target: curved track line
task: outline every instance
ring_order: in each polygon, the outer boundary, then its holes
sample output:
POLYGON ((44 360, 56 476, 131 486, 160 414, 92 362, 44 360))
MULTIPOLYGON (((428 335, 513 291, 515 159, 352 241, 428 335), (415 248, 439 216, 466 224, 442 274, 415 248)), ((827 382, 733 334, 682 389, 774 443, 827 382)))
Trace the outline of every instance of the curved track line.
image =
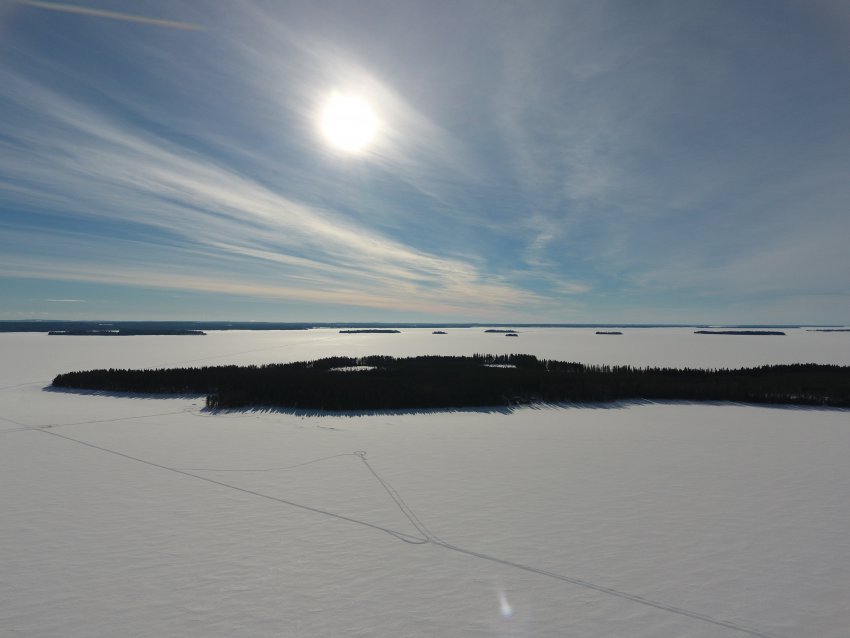
POLYGON ((366 452, 358 451, 353 454, 359 457, 395 502, 398 507, 416 529, 433 545, 462 554, 532 573, 545 576, 640 604, 708 623, 760 638, 785 638, 765 631, 748 628, 730 621, 718 619, 710 616, 613 588, 596 584, 586 580, 557 573, 471 550, 448 543, 431 533, 404 501, 395 489, 375 471, 366 459, 366 452))
POLYGON ((367 522, 269 495, 192 473, 188 471, 163 465, 45 429, 33 429, 39 432, 157 468, 258 497, 377 530, 388 534, 408 544, 429 544, 472 557, 555 579, 660 610, 708 623, 759 638, 785 638, 779 635, 745 627, 731 621, 723 620, 634 594, 591 582, 508 560, 447 543, 429 531, 400 495, 366 460, 366 452, 358 451, 313 460, 299 465, 305 465, 338 456, 353 455, 359 457, 408 520, 423 537, 416 536, 367 522))
POLYGON ((420 538, 416 536, 325 510, 305 505, 213 479, 153 462, 52 431, 44 429, 36 429, 36 431, 131 460, 150 466, 237 491, 323 515, 374 529, 388 534, 410 544, 425 544, 430 541, 426 538, 420 538))

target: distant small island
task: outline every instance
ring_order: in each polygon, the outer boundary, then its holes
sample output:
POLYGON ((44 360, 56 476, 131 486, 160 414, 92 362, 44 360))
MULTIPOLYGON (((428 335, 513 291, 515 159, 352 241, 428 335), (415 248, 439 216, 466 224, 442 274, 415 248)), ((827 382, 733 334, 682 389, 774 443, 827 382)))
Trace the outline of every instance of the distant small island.
POLYGON ((600 335, 621 335, 624 334, 620 331, 596 331, 595 334, 600 335))
POLYGON ((825 332, 829 333, 834 332, 850 332, 850 328, 830 328, 828 329, 807 329, 807 331, 820 332, 825 332))
POLYGON ((378 333, 382 334, 387 333, 400 333, 400 330, 392 329, 346 329, 338 331, 341 334, 367 334, 378 333))
POLYGON ((483 331, 486 333, 515 333, 518 331, 511 329, 487 329, 483 331))
POLYGON ((107 329, 91 330, 56 330, 47 332, 48 336, 207 336, 205 332, 200 330, 176 329, 166 329, 148 330, 140 329, 136 330, 132 329, 117 329, 113 330, 107 329))
POLYGON ((504 335, 507 337, 518 337, 518 334, 514 332, 509 332, 504 335))
POLYGON ((694 334, 725 335, 756 335, 779 336, 785 336, 787 333, 780 331, 758 330, 729 330, 721 331, 699 330, 694 332, 694 334))
POLYGON ((336 357, 304 362, 258 366, 226 366, 145 370, 98 369, 56 375, 52 385, 56 388, 118 392, 206 395, 206 407, 215 409, 272 406, 293 409, 326 410, 375 410, 456 408, 480 406, 508 406, 533 403, 596 402, 645 399, 660 400, 713 401, 850 407, 850 366, 799 364, 716 370, 593 365, 539 359, 529 354, 500 355, 393 357, 386 356, 336 357))
POLYGON ((437 331, 433 331, 432 334, 437 335, 444 335, 448 333, 446 331, 438 330, 437 331))

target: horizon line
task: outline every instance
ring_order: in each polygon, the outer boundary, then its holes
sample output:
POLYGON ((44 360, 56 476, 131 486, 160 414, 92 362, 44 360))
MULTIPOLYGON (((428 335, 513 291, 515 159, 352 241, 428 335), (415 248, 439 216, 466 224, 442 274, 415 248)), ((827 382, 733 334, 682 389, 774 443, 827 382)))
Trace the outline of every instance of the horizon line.
POLYGON ((392 327, 453 327, 457 328, 476 327, 565 327, 569 328, 594 327, 620 327, 717 328, 790 328, 817 327, 844 327, 850 324, 826 323, 736 323, 678 322, 672 323, 650 322, 491 322, 413 321, 283 321, 261 320, 205 320, 183 319, 63 319, 26 318, 22 319, 0 319, 0 324, 47 323, 102 324, 183 324, 224 326, 231 325, 295 326, 308 328, 385 326, 392 327))

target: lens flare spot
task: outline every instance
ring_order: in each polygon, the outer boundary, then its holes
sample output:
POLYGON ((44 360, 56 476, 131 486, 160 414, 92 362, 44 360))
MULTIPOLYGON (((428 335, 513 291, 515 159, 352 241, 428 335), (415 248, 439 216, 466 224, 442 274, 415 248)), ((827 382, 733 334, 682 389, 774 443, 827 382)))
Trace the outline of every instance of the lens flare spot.
POLYGON ((502 591, 498 595, 501 616, 506 619, 513 617, 514 611, 512 607, 508 601, 506 596, 502 591))

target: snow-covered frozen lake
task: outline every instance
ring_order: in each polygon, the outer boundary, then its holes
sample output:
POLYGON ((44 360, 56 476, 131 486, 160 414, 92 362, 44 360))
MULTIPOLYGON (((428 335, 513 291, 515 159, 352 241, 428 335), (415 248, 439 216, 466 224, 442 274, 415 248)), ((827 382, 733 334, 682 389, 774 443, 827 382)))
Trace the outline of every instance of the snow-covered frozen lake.
POLYGON ((0 334, 0 636, 523 636, 732 638, 737 636, 847 638, 850 625, 850 414, 846 411, 722 405, 656 404, 327 417, 271 412, 205 414, 202 398, 141 399, 43 391, 56 373, 98 367, 150 367, 294 361, 334 355, 520 353, 590 363, 716 367, 802 362, 850 364, 850 333, 817 333, 794 328, 786 337, 693 335, 693 329, 624 329, 622 336, 595 335, 593 329, 524 329, 512 340, 475 327, 432 336, 430 328, 397 334, 340 334, 335 330, 280 332, 214 332, 205 337, 49 337, 43 334, 0 334))

